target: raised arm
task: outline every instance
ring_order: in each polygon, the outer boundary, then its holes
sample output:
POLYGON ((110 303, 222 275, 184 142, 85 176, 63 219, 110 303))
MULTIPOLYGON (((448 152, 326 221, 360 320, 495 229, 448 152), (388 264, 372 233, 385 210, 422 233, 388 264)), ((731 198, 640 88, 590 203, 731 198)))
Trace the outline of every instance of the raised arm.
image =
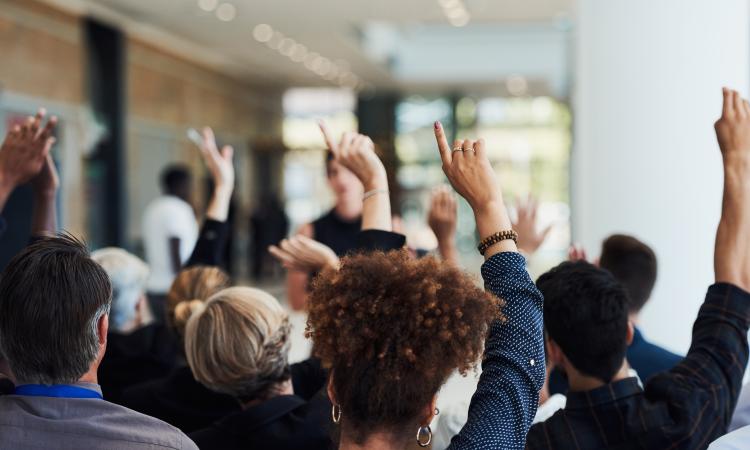
POLYGON ((0 148, 0 211, 1 213, 7 200, 15 188, 29 181, 39 173, 46 162, 50 150, 55 141, 53 134, 58 119, 54 116, 44 125, 44 120, 46 112, 42 107, 34 117, 30 116, 22 126, 16 126, 8 132, 0 148))
POLYGON ((724 190, 721 217, 716 236, 714 260, 716 284, 710 286, 693 327, 691 346, 685 358, 667 373, 652 377, 645 385, 651 399, 662 397, 676 402, 687 401, 701 405, 701 412, 706 417, 716 417, 712 427, 694 427, 692 442, 710 442, 725 433, 736 404, 748 358, 747 332, 750 321, 750 249, 750 141, 750 106, 737 92, 724 89, 724 111, 715 126, 724 166, 724 190))
POLYGON ((449 187, 445 186, 440 186, 433 191, 430 201, 430 208, 428 214, 428 223, 430 227, 435 235, 438 242, 438 250, 443 260, 455 266, 459 266, 459 257, 456 245, 457 209, 457 203, 455 198, 449 187))
POLYGON ((355 133, 344 133, 339 143, 335 143, 325 123, 321 122, 320 127, 329 148, 333 153, 337 161, 356 175, 366 190, 363 197, 362 230, 375 230, 392 231, 392 222, 391 209, 386 172, 384 167, 374 150, 374 145, 371 139, 367 136, 355 133))
POLYGON ((219 266, 223 260, 228 232, 228 226, 227 222, 229 207, 234 187, 235 172, 232 159, 233 155, 233 148, 228 145, 219 150, 216 144, 214 133, 210 127, 204 127, 202 134, 202 143, 200 149, 203 160, 212 178, 214 186, 211 198, 206 211, 206 217, 193 251, 185 267, 197 265, 206 265, 219 266))
POLYGON ((716 235, 714 262, 716 282, 731 284, 750 292, 750 252, 747 247, 750 242, 750 105, 735 91, 724 89, 724 104, 722 116, 715 124, 716 132, 722 155, 724 171, 724 187, 721 217, 716 235))
MULTIPOLYGON (((522 449, 538 404, 538 393, 544 382, 545 374, 542 326, 542 297, 525 269, 525 260, 518 252, 514 241, 506 238, 486 248, 482 273, 487 289, 505 301, 503 312, 506 321, 492 324, 486 343, 481 378, 471 402, 466 425, 450 444, 450 449, 500 448, 505 449, 522 449)), ((484 141, 456 141, 452 147, 448 146, 441 123, 435 123, 435 132, 445 174, 456 191, 464 197, 473 209, 480 237, 484 239, 497 233, 510 230, 511 222, 504 204, 500 187, 486 154, 484 141)))
POLYGON ((50 236, 56 234, 57 228, 56 195, 58 191, 60 183, 59 178, 52 156, 48 154, 40 172, 32 179, 31 183, 34 195, 32 218, 32 228, 31 233, 32 237, 50 236))

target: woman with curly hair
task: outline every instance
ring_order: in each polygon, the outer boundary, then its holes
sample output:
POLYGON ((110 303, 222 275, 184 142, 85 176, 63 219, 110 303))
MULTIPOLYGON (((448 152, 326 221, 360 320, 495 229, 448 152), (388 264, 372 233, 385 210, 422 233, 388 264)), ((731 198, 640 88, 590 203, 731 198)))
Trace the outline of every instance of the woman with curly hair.
MULTIPOLYGON (((339 449, 401 449, 413 446, 415 440, 421 446, 429 446, 438 390, 455 368, 464 373, 475 366, 484 346, 482 375, 471 403, 468 421, 449 448, 456 449, 521 449, 537 407, 538 395, 545 376, 542 325, 542 297, 526 271, 524 258, 518 254, 510 221, 493 171, 486 154, 484 140, 456 142, 449 148, 441 125, 436 121, 435 130, 445 173, 455 189, 467 200, 474 212, 478 231, 483 239, 480 249, 486 260, 481 272, 490 294, 475 287, 472 279, 456 269, 430 258, 414 260, 399 252, 381 253, 343 258, 339 270, 328 269, 315 280, 309 299, 308 335, 314 340, 314 353, 330 371, 328 383, 332 420, 340 426, 339 449)), ((364 164, 350 168, 364 183, 366 190, 364 206, 387 197, 386 174, 367 170, 364 164)))

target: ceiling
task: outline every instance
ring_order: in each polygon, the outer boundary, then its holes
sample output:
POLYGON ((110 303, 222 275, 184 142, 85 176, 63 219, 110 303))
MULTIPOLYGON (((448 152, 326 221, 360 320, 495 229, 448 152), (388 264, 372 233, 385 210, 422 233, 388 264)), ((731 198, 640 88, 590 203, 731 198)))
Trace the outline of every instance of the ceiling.
POLYGON ((500 33, 505 43, 508 34, 526 36, 529 30, 542 29, 546 32, 569 20, 575 0, 462 0, 472 19, 465 27, 450 26, 439 0, 218 0, 219 4, 230 3, 236 8, 236 17, 228 22, 218 20, 216 13, 202 10, 198 0, 48 0, 48 2, 116 23, 127 31, 192 59, 217 66, 222 70, 263 83, 287 85, 336 85, 338 78, 328 81, 306 68, 304 62, 295 62, 252 37, 257 24, 266 24, 336 64, 343 71, 348 69, 356 76, 360 87, 396 88, 423 83, 443 87, 458 82, 486 83, 504 75, 493 73, 491 78, 474 76, 473 80, 461 80, 460 72, 449 79, 425 79, 420 73, 431 73, 424 66, 430 62, 422 61, 411 71, 407 65, 421 49, 428 48, 436 66, 459 61, 474 49, 485 47, 500 33), (449 43, 446 54, 439 52, 441 42, 449 43), (407 61, 399 61, 398 57, 410 57, 407 61))

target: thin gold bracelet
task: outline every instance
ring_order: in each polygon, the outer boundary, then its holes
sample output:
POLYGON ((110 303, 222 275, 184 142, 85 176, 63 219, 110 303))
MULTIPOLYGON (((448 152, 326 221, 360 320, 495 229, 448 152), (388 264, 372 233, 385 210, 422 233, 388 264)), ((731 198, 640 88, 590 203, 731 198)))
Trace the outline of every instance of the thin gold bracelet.
POLYGON ((390 192, 386 189, 375 189, 364 193, 363 197, 363 201, 364 201, 373 196, 379 194, 387 194, 390 192))

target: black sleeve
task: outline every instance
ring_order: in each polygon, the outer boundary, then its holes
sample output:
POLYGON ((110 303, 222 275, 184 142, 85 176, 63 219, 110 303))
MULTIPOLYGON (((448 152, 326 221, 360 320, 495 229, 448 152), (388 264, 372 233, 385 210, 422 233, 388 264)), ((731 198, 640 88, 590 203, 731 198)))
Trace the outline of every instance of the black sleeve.
POLYGON ((7 227, 7 225, 3 217, 1 215, 0 217, 0 235, 1 237, 4 233, 7 227))
POLYGON ((399 249, 404 247, 406 240, 405 236, 397 233, 374 229, 372 230, 364 230, 358 233, 357 237, 356 250, 354 251, 387 251, 399 249))
POLYGON ((197 241, 193 251, 190 257, 184 266, 185 268, 199 265, 216 266, 220 266, 223 261, 226 244, 229 231, 229 227, 227 222, 222 222, 210 219, 206 219, 202 227, 197 241))
POLYGON ((318 392, 324 387, 327 379, 327 371, 323 368, 319 359, 313 357, 301 362, 290 365, 291 374, 294 394, 308 401, 318 392))

